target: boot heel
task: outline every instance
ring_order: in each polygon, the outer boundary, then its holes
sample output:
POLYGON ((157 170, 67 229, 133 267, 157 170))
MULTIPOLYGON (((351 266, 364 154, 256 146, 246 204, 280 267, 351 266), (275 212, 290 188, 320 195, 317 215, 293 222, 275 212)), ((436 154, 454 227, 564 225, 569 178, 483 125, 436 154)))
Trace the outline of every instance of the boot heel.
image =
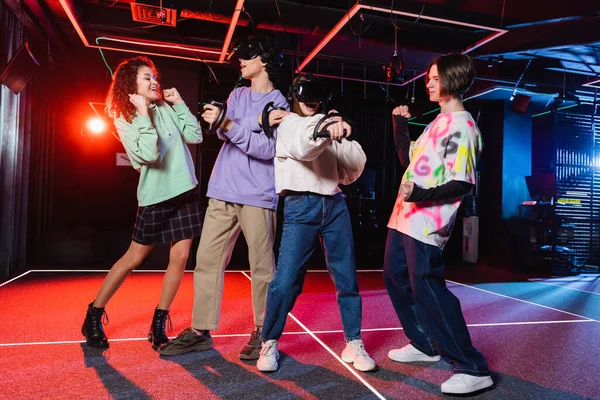
POLYGON ((100 348, 105 348, 109 347, 108 340, 104 332, 102 319, 105 318, 105 324, 108 324, 108 318, 104 308, 99 308, 93 307, 93 302, 88 305, 88 309, 86 315, 81 331, 82 335, 86 337, 86 344, 91 347, 100 348))
POLYGON ((165 332, 165 325, 168 324, 168 330, 171 331, 172 329, 172 325, 169 313, 169 310, 163 310, 156 308, 154 314, 153 318, 148 335, 148 341, 152 344, 152 348, 156 350, 164 344, 170 342, 165 332))

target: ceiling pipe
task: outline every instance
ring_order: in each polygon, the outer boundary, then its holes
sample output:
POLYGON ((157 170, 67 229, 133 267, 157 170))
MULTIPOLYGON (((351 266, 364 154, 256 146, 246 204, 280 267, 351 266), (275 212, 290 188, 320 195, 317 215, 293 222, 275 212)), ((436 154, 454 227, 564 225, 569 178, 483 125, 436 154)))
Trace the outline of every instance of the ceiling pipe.
POLYGON ((346 24, 362 7, 358 1, 353 7, 349 9, 346 13, 334 27, 309 54, 302 62, 297 68, 296 73, 300 73, 305 66, 321 51, 325 46, 346 24))
POLYGON ((224 62, 230 44, 241 12, 244 4, 244 0, 237 0, 237 1, 229 26, 222 49, 221 54, 219 58, 219 62, 224 62))
MULTIPOLYGON (((301 72, 302 70, 322 48, 324 48, 329 42, 350 20, 356 13, 362 9, 395 14, 410 17, 437 22, 484 30, 493 32, 491 34, 461 52, 464 54, 470 52, 499 37, 505 34, 507 30, 453 20, 394 10, 389 8, 385 8, 367 5, 357 2, 324 38, 317 45, 302 62, 297 69, 297 73, 301 72)), ((420 74, 403 83, 405 85, 425 75, 425 72, 420 74)))
MULTIPOLYGON (((290 24, 285 24, 285 27, 282 23, 262 21, 255 26, 256 29, 291 33, 294 34, 309 35, 324 36, 329 32, 316 26, 312 29, 302 26, 290 24)), ((181 18, 193 19, 217 23, 230 24, 232 20, 232 17, 225 15, 212 12, 194 11, 187 9, 183 9, 180 13, 181 18)), ((240 15, 236 25, 245 27, 252 26, 252 22, 247 18, 240 15)))
MULTIPOLYGON (((59 0, 59 2, 66 14, 73 27, 77 33, 85 47, 92 48, 125 52, 137 54, 141 54, 181 59, 206 63, 209 62, 217 62, 210 60, 205 60, 197 56, 193 57, 180 56, 166 53, 146 51, 134 50, 123 48, 90 44, 86 36, 73 11, 75 9, 72 0, 59 0)), ((159 45, 152 47, 167 48, 173 48, 174 44, 168 43, 153 42, 154 45, 159 45)), ((132 44, 136 44, 134 41, 128 41, 132 44)), ((126 40, 120 39, 121 43, 126 40)), ((111 38, 103 37, 103 39, 109 39, 111 38)), ((196 50, 200 51, 201 49, 196 50)))

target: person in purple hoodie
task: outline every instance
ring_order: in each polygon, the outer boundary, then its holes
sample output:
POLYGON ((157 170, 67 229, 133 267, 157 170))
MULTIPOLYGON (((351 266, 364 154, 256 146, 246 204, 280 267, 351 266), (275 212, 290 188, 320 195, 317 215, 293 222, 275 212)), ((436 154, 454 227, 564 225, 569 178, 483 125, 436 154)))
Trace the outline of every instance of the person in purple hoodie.
MULTIPOLYGON (((264 319, 268 286, 274 276, 276 266, 273 250, 276 227, 276 214, 278 199, 275 191, 274 164, 276 131, 266 135, 262 126, 262 111, 268 103, 285 109, 275 109, 269 113, 269 126, 275 126, 287 115, 289 107, 285 97, 275 87, 283 59, 279 45, 271 38, 258 34, 243 40, 235 49, 240 62, 242 77, 251 81, 251 86, 236 88, 228 97, 226 117, 217 131, 217 135, 223 142, 209 181, 207 193, 209 201, 197 254, 197 261, 194 273, 194 302, 192 316, 192 326, 183 331, 176 338, 159 349, 159 353, 164 356, 173 356, 195 351, 210 350, 213 346, 210 331, 218 328, 219 317, 224 283, 224 271, 229 262, 237 239, 242 231, 248 245, 249 261, 252 277, 252 299, 255 327, 248 342, 241 351, 240 358, 244 360, 255 360, 259 358, 261 347, 260 336, 264 319)), ((220 109, 212 105, 205 105, 202 119, 211 124, 216 122, 220 109)))

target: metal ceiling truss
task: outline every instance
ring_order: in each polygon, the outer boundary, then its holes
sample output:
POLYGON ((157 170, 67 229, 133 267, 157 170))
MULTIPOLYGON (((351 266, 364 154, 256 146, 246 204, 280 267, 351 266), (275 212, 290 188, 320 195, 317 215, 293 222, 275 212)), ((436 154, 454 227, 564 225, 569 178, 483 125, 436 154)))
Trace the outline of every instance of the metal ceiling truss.
MULTIPOLYGON (((364 4, 358 2, 352 6, 340 20, 322 40, 317 45, 299 65, 296 71, 299 74, 308 64, 335 36, 360 10, 364 9, 377 12, 388 13, 436 22, 483 30, 492 32, 491 34, 460 52, 466 54, 494 40, 508 32, 508 30, 464 22, 401 11, 397 10, 364 4)), ((425 75, 425 71, 398 85, 403 86, 425 75)))

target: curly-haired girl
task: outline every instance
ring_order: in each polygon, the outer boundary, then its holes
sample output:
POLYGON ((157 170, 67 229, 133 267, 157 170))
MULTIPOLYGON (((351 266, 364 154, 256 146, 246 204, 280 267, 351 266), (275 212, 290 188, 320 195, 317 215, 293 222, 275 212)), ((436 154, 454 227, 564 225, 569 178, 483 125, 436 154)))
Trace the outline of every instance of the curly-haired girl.
POLYGON ((148 338, 155 349, 168 341, 165 331, 165 322, 168 317, 169 309, 182 280, 193 237, 201 234, 201 219, 196 179, 192 158, 186 143, 202 143, 201 129, 196 118, 190 111, 175 88, 161 90, 157 70, 153 62, 145 57, 136 57, 122 61, 116 69, 107 96, 106 111, 113 118, 116 129, 133 166, 140 174, 137 194, 139 206, 131 244, 126 252, 113 266, 106 277, 94 301, 89 305, 82 329, 87 345, 94 347, 108 347, 108 341, 103 329, 104 307, 121 285, 130 272, 140 265, 156 243, 171 243, 169 263, 163 282, 162 294, 155 310, 148 338), (174 105, 167 104, 162 98, 174 105))

